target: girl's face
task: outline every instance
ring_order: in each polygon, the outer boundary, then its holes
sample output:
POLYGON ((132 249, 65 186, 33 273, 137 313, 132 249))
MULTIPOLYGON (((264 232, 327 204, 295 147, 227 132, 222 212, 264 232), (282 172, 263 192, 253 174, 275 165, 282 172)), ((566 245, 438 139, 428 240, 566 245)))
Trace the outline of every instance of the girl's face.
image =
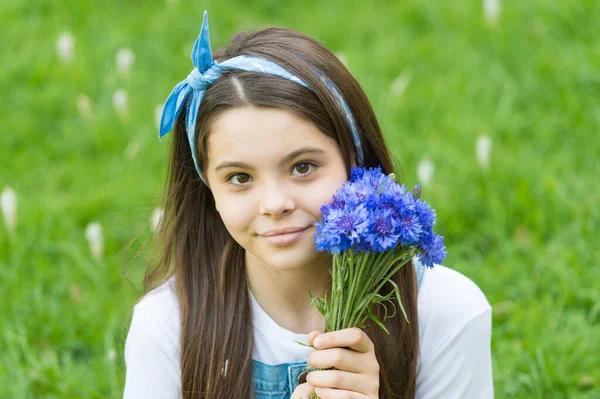
POLYGON ((217 117, 213 124, 207 141, 208 161, 206 175, 216 202, 216 207, 229 233, 246 251, 258 261, 277 270, 296 270, 323 258, 323 254, 314 249, 314 223, 320 221, 320 207, 332 197, 348 178, 342 154, 337 144, 318 129, 315 125, 292 112, 276 108, 243 107, 229 110, 217 117), (266 237, 284 229, 292 229, 295 233, 266 237))

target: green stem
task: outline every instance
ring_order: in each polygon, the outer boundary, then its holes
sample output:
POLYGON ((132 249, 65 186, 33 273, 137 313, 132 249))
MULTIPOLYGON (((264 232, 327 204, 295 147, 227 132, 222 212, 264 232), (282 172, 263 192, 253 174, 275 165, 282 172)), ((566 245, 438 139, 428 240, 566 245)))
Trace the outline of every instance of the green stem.
MULTIPOLYGON (((352 308, 354 312, 348 321, 348 326, 356 326, 362 313, 356 309, 362 300, 367 294, 370 290, 370 283, 363 282, 359 285, 358 283, 359 289, 358 293, 354 295, 353 301, 352 308)), ((370 267, 368 267, 367 277, 365 278, 367 282, 372 280, 372 271, 376 269, 379 265, 381 261, 382 256, 378 254, 373 257, 371 254, 365 253, 364 252, 363 257, 361 264, 364 266, 368 259, 369 258, 373 258, 370 267)), ((361 275, 356 279, 359 284, 363 278, 362 277, 365 267, 361 267, 361 275)))
POLYGON ((354 299, 355 281, 357 273, 354 252, 351 248, 349 251, 349 257, 348 264, 349 268, 348 279, 348 289, 345 306, 341 319, 341 328, 345 328, 344 321, 349 317, 349 313, 352 309, 350 305, 354 299))
MULTIPOLYGON (((355 326, 354 321, 355 317, 356 309, 360 302, 358 302, 362 299, 362 295, 358 295, 358 297, 355 293, 352 297, 351 303, 347 304, 351 310, 349 310, 348 317, 345 321, 345 327, 347 328, 355 326)), ((353 284, 355 286, 362 292, 361 286, 360 282, 362 281, 364 272, 367 267, 367 262, 370 257, 369 253, 360 253, 360 265, 358 269, 358 273, 353 284)))
POLYGON ((334 276, 331 302, 332 312, 331 314, 333 318, 332 320, 333 324, 331 327, 333 331, 337 329, 338 309, 337 305, 339 301, 339 281, 341 273, 341 262, 343 262, 343 254, 341 260, 339 254, 335 254, 333 261, 333 276, 334 276))
POLYGON ((371 274, 365 285, 370 292, 374 289, 373 285, 377 283, 381 278, 389 269, 393 263, 391 260, 396 254, 392 251, 383 253, 382 255, 377 263, 378 263, 374 273, 371 274))
MULTIPOLYGON (((373 292, 371 298, 377 293, 394 274, 410 260, 410 258, 394 267, 392 271, 382 279, 380 280, 381 282, 373 292)), ((404 255, 403 253, 403 255, 394 260, 392 264, 401 259, 404 255)))
POLYGON ((336 255, 336 270, 335 279, 333 283, 335 293, 336 293, 334 301, 333 300, 334 317, 333 322, 334 320, 333 330, 339 330, 341 322, 340 323, 341 315, 341 304, 343 303, 344 297, 343 288, 344 290, 344 267, 346 263, 347 253, 348 252, 344 251, 341 256, 341 260, 339 255, 336 255))
MULTIPOLYGON (((373 298, 387 281, 402 265, 398 267, 386 277, 386 275, 391 267, 397 260, 401 259, 404 254, 399 256, 393 251, 386 252, 379 256, 376 262, 376 266, 366 282, 360 296, 361 301, 364 297, 368 297, 367 304, 368 308, 372 302, 373 298), (373 289, 373 286, 379 283, 379 286, 373 289), (396 257, 396 259, 392 258, 396 257)), ((361 318, 365 312, 357 312, 354 316, 352 321, 353 325, 357 323, 361 323, 361 318)))
MULTIPOLYGON (((345 308, 342 319, 342 323, 341 328, 347 328, 345 321, 351 317, 351 312, 353 308, 353 304, 355 300, 355 292, 358 279, 360 275, 360 268, 352 250, 350 250, 352 254, 350 264, 350 270, 348 282, 349 287, 348 294, 346 298, 345 308)), ((360 255, 357 257, 359 261, 361 260, 360 255)))

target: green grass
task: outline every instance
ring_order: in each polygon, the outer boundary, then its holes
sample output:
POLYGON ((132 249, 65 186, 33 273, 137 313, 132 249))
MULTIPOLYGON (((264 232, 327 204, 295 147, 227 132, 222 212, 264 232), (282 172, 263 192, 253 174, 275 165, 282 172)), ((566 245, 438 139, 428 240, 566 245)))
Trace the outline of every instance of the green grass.
POLYGON ((481 1, 431 2, 413 0, 364 2, 351 0, 289 2, 199 1, 168 5, 163 1, 73 1, 68 2, 11 0, 0 3, 0 87, 2 92, 0 150, 0 189, 9 184, 18 194, 18 218, 15 233, 0 229, 0 398, 118 398, 124 382, 123 345, 136 292, 123 277, 138 281, 143 259, 132 261, 141 240, 127 250, 126 245, 137 235, 148 236, 150 215, 161 192, 170 137, 158 143, 153 110, 191 69, 189 53, 200 28, 202 11, 209 9, 213 48, 225 43, 237 29, 279 25, 303 31, 348 58, 348 64, 370 98, 388 141, 403 167, 404 180, 411 185, 416 182, 416 165, 428 155, 436 165, 434 183, 423 192, 439 213, 438 231, 446 237, 449 252, 448 265, 468 275, 483 289, 494 309, 493 347, 495 391, 498 398, 600 398, 600 188, 598 184, 600 148, 600 4, 595 0, 554 0, 503 1, 498 26, 485 24, 481 1), (92 259, 83 233, 87 224, 97 220, 104 226, 105 256, 99 261, 92 259), (68 29, 75 37, 75 59, 67 66, 58 61, 55 46, 58 35, 68 29), (493 138, 491 168, 481 171, 474 156, 475 140, 482 133, 493 138), (137 54, 132 77, 118 77, 114 55, 121 46, 131 47, 137 54), (130 119, 120 119, 112 108, 112 93, 120 87, 129 91, 130 119), (93 102, 93 116, 86 120, 77 113, 76 96, 85 92, 93 102), (402 73, 408 84, 402 96, 390 94, 391 83, 402 73), (136 156, 128 158, 123 154, 130 145, 139 147, 136 156))

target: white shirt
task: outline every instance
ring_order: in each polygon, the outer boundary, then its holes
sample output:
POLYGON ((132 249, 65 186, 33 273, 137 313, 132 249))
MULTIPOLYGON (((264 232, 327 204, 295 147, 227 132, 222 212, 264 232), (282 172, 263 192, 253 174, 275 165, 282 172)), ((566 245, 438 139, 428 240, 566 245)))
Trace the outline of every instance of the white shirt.
MULTIPOLYGON (((433 269, 426 269, 418 296, 420 355, 418 369, 416 399, 448 398, 473 399, 493 398, 493 389, 491 359, 491 308, 483 293, 471 280, 459 273, 443 266, 436 265, 433 269)), ((179 309, 171 280, 148 294, 134 307, 133 317, 125 346, 125 359, 127 368, 124 399, 169 399, 180 398, 180 386, 179 309)), ((293 341, 307 342, 308 334, 296 334, 277 325, 251 295, 254 329, 254 345, 253 358, 267 364, 279 364, 306 360, 312 349, 297 344, 293 341)))

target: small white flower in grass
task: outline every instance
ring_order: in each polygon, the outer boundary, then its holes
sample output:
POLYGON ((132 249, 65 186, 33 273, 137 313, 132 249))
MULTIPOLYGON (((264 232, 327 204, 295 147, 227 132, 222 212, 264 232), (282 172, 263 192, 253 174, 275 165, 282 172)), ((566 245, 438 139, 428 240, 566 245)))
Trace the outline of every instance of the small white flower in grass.
POLYGON ((91 222, 86 228, 85 232, 85 236, 89 244, 90 249, 92 256, 96 259, 101 259, 104 251, 104 243, 103 239, 102 226, 97 222, 91 222))
POLYGON ((163 109, 164 105, 162 104, 158 104, 154 109, 155 122, 158 129, 160 129, 160 125, 163 109))
POLYGON ((390 89, 392 95, 399 98, 403 95, 411 80, 411 76, 408 72, 404 71, 398 75, 392 83, 390 89))
POLYGON ((418 180, 420 184, 424 186, 428 186, 432 183, 435 167, 432 160, 426 157, 421 160, 418 166, 417 173, 418 180))
POLYGON ((497 24, 499 19, 500 9, 500 0, 483 0, 483 6, 485 19, 488 25, 492 26, 497 24))
POLYGON ((4 220, 8 230, 12 232, 16 228, 16 223, 17 197, 15 192, 12 188, 8 186, 4 188, 0 197, 1 206, 4 220))
POLYGON ((124 157, 128 160, 132 160, 134 159, 141 148, 142 144, 142 137, 140 136, 136 136, 138 137, 133 138, 127 146, 124 151, 124 157))
POLYGON ((119 73, 122 77, 126 77, 130 75, 132 67, 134 63, 135 59, 135 55, 133 51, 129 48, 120 48, 116 55, 116 63, 117 69, 119 73))
POLYGON ((339 53, 335 53, 336 57, 348 68, 349 66, 349 62, 348 58, 346 54, 342 52, 337 52, 339 53))
POLYGON ((490 156, 492 145, 492 141, 490 137, 484 135, 477 137, 476 144, 476 156, 480 166, 483 169, 488 169, 490 161, 490 156))
POLYGON ((117 113, 122 117, 126 117, 128 114, 128 96, 127 92, 123 89, 119 89, 114 92, 112 98, 114 107, 117 113))
POLYGON ((152 214, 151 219, 151 223, 152 231, 155 232, 157 231, 161 221, 164 214, 164 209, 157 207, 159 208, 155 208, 152 214))
POLYGON ((83 94, 79 94, 77 98, 76 103, 79 114, 84 118, 88 118, 91 116, 92 112, 92 103, 90 99, 87 95, 83 94))
POLYGON ((109 348, 107 352, 107 357, 110 362, 111 362, 115 361, 117 357, 117 353, 115 349, 113 348, 109 348))
POLYGON ((71 33, 65 32, 60 35, 57 40, 56 45, 56 49, 60 60, 65 63, 72 61, 74 54, 74 43, 75 41, 73 36, 71 33))

